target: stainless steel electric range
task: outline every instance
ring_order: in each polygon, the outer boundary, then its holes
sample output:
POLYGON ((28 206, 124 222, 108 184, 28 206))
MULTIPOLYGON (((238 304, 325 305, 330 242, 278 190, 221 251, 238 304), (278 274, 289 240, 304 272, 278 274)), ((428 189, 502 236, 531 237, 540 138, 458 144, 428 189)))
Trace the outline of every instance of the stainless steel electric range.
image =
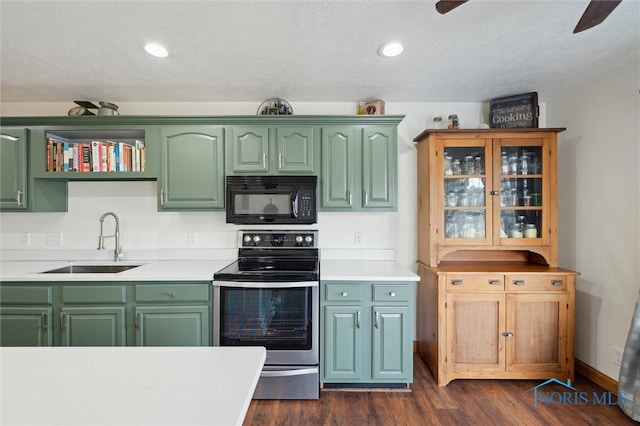
POLYGON ((213 331, 214 345, 225 346, 264 346, 268 350, 264 368, 254 395, 254 399, 317 399, 319 395, 319 272, 318 233, 314 230, 241 230, 238 236, 238 260, 214 274, 214 310, 213 331))

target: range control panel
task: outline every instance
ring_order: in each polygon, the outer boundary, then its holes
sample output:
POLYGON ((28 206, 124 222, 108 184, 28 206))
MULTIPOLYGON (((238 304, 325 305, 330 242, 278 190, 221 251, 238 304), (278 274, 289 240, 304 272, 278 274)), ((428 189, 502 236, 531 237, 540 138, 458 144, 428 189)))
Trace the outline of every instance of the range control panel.
POLYGON ((239 248, 249 248, 253 247, 258 248, 317 248, 318 230, 309 231, 305 230, 291 231, 271 231, 259 230, 253 231, 247 230, 243 230, 239 232, 239 248))

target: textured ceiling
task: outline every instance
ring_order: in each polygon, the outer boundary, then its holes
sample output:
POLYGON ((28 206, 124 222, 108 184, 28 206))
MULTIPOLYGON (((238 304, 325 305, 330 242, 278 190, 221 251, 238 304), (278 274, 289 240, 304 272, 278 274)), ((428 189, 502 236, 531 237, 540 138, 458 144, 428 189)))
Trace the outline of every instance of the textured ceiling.
POLYGON ((435 12, 435 1, 264 0, 260 1, 172 1, 130 0, 56 1, 0 0, 0 73, 2 101, 30 101, 111 100, 117 102, 154 101, 254 101, 275 96, 298 102, 351 101, 375 98, 398 102, 480 102, 501 96, 537 90, 541 101, 581 83, 592 80, 640 57, 640 0, 624 0, 603 24, 578 34, 571 34, 589 0, 472 0, 444 16, 435 12), (377 55, 378 46, 391 39, 404 42, 405 52, 397 58, 382 58, 377 55), (172 53, 168 59, 151 58, 142 51, 144 41, 162 41, 172 53))

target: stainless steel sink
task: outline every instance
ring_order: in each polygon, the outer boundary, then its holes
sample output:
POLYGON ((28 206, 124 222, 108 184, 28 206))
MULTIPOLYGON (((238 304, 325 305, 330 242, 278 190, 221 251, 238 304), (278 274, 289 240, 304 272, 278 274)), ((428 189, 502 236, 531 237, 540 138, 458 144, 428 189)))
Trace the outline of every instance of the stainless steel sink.
POLYGON ((142 265, 70 265, 64 267, 46 271, 41 273, 63 273, 67 274, 88 273, 92 274, 97 273, 117 273, 141 266, 142 265))

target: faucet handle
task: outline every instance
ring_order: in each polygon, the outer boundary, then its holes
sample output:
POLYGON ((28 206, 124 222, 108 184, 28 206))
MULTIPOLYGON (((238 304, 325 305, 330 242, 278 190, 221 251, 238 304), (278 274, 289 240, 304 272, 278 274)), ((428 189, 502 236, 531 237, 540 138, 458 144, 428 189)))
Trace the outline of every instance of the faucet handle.
POLYGON ((103 250, 105 248, 104 245, 104 238, 105 237, 101 236, 99 238, 98 248, 96 249, 101 250, 103 250))

